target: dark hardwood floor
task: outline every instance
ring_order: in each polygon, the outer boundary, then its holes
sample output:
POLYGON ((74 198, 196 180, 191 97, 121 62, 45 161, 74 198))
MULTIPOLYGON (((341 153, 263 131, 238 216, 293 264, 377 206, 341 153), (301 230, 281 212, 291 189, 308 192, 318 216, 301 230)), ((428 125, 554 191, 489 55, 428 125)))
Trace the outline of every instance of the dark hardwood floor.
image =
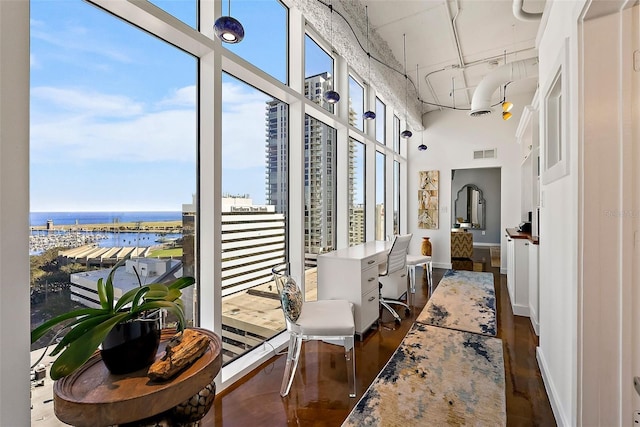
MULTIPOLYGON (((217 395, 212 409, 202 421, 200 426, 340 426, 358 400, 388 360, 427 301, 427 288, 421 269, 417 269, 417 291, 413 310, 409 318, 403 318, 401 325, 395 325, 391 316, 384 311, 380 326, 365 334, 364 339, 356 342, 356 353, 357 397, 349 399, 348 395, 343 347, 315 341, 303 343, 298 369, 289 396, 281 398, 279 394, 286 355, 274 357, 237 383, 217 395)), ((500 275, 499 268, 491 268, 489 249, 474 248, 474 261, 483 263, 485 271, 494 272, 498 318, 498 335, 503 341, 505 367, 507 426, 552 426, 556 424, 542 380, 535 356, 538 340, 527 317, 514 316, 509 301, 506 284, 506 276, 500 275)), ((445 270, 433 269, 434 284, 439 282, 445 270)))

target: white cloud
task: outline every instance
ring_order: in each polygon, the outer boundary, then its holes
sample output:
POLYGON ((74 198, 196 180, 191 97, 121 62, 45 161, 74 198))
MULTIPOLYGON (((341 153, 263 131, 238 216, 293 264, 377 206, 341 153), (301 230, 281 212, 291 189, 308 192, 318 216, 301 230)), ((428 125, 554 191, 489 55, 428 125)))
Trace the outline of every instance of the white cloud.
POLYGON ((36 87, 31 90, 32 103, 43 103, 48 104, 57 111, 62 110, 69 111, 70 114, 81 115, 86 115, 106 117, 126 117, 141 114, 144 109, 143 104, 135 101, 123 95, 112 95, 77 89, 49 87, 36 87))
POLYGON ((69 161, 114 160, 126 162, 145 162, 170 161, 195 162, 196 121, 195 108, 180 109, 174 107, 151 112, 145 110, 145 106, 124 96, 85 92, 71 89, 47 88, 35 88, 32 97, 33 110, 31 132, 32 162, 43 162, 63 158, 69 161))
POLYGON ((174 90, 172 94, 158 103, 158 106, 176 106, 191 107, 195 107, 196 103, 196 85, 191 85, 185 87, 174 90))
POLYGON ((108 58, 121 63, 129 63, 133 62, 131 57, 123 50, 122 46, 117 46, 107 43, 102 40, 91 37, 92 33, 87 28, 77 24, 73 25, 67 25, 60 28, 47 26, 45 22, 32 19, 30 23, 30 33, 32 38, 45 43, 55 46, 58 53, 63 52, 70 58, 74 58, 78 56, 78 52, 89 53, 108 58))
MULTIPOLYGON (((196 136, 195 86, 191 85, 174 90, 150 110, 149 106, 123 95, 114 95, 67 88, 37 87, 32 90, 32 113, 31 142, 33 162, 44 162, 62 157, 70 161, 115 160, 134 163, 139 162, 174 161, 195 162, 196 136)), ((271 98, 254 89, 235 83, 223 83, 223 109, 222 126, 224 167, 230 169, 243 169, 265 166, 265 147, 266 141, 265 122, 266 104, 271 98)))
POLYGON ((234 83, 223 83, 222 97, 223 109, 222 124, 223 146, 223 160, 225 168, 238 169, 250 168, 258 166, 265 166, 266 131, 265 127, 266 113, 266 104, 271 98, 254 89, 234 83))

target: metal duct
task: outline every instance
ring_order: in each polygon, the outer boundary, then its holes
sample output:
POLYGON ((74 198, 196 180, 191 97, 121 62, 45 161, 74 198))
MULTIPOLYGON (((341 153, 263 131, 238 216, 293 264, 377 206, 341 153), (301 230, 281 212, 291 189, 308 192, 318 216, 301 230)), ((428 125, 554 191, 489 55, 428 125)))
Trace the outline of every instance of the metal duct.
POLYGON ((491 104, 492 96, 497 89, 507 83, 526 78, 537 77, 538 73, 538 60, 536 57, 517 61, 503 65, 484 77, 478 86, 477 86, 472 99, 470 116, 482 116, 492 113, 491 104))
POLYGON ((516 18, 522 21, 537 21, 541 20, 543 13, 533 13, 527 12, 523 10, 523 6, 524 0, 513 0, 512 7, 513 13, 516 18))

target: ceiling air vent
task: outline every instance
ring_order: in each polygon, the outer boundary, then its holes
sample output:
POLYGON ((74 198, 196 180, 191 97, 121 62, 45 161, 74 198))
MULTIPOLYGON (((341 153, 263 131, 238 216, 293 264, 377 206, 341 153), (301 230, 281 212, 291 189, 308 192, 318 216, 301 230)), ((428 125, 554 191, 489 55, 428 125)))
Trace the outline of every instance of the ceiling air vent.
POLYGON ((482 150, 475 150, 473 153, 473 159, 481 159, 496 158, 497 156, 497 151, 494 147, 494 149, 482 150))

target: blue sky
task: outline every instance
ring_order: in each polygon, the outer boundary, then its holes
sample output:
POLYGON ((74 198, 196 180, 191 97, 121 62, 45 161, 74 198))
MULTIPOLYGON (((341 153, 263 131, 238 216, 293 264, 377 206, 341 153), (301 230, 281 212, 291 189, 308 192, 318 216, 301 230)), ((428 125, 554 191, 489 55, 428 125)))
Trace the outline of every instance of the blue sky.
MULTIPOLYGON (((190 203, 192 194, 196 192, 196 102, 197 59, 81 0, 31 0, 31 211, 95 211, 180 210, 183 203, 190 203)), ((255 203, 264 203, 265 129, 265 102, 272 98, 231 77, 223 76, 223 193, 250 193, 255 203)), ((242 43, 227 47, 280 80, 286 82, 285 10, 275 2, 262 0, 250 1, 234 0, 231 13, 244 24, 246 35, 242 43), (265 22, 273 24, 269 37, 264 37, 265 22)), ((190 25, 195 26, 195 0, 154 1, 152 1, 190 25)), ((309 73, 321 72, 330 67, 330 62, 318 55, 307 55, 309 73)), ((227 14, 227 2, 223 2, 223 13, 227 14)))
POLYGON ((195 190, 195 103, 196 59, 170 46, 84 2, 76 1, 32 1, 31 20, 31 211, 152 210, 181 210, 181 203, 189 203, 195 190))

